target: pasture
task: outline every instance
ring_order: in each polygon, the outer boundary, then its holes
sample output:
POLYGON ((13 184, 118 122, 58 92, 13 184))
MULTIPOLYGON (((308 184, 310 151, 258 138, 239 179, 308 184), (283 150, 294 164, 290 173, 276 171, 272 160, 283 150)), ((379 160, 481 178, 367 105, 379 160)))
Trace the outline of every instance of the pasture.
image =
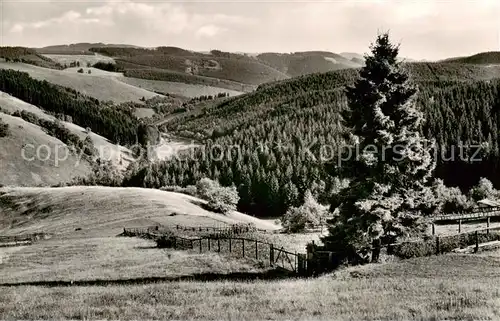
POLYGON ((0 69, 11 69, 26 72, 32 77, 39 80, 45 80, 51 83, 71 88, 85 95, 104 101, 112 101, 116 103, 120 103, 130 101, 139 102, 142 97, 149 99, 159 94, 121 82, 118 78, 117 73, 109 73, 93 68, 83 67, 85 73, 78 73, 76 68, 70 68, 62 70, 49 69, 21 63, 14 63, 0 62, 0 69), (91 74, 86 73, 91 70, 91 74))
POLYGON ((171 281, 146 284, 109 284, 105 286, 57 286, 51 287, 23 286, 1 287, 0 296, 0 319, 32 319, 49 318, 84 319, 174 319, 217 320, 221 319, 256 320, 272 319, 277 320, 303 319, 312 320, 397 320, 496 319, 500 318, 500 292, 498 288, 500 277, 498 272, 499 258, 491 256, 459 255, 455 254, 413 259, 402 262, 383 263, 344 269, 335 273, 311 279, 302 279, 239 281, 229 279, 209 282, 201 281, 171 281))
POLYGON ((119 79, 124 83, 155 92, 167 93, 192 98, 203 96, 215 96, 220 93, 227 93, 231 96, 236 96, 242 94, 242 92, 223 88, 198 84, 189 84, 178 82, 174 82, 155 80, 142 79, 138 78, 123 77, 119 79))

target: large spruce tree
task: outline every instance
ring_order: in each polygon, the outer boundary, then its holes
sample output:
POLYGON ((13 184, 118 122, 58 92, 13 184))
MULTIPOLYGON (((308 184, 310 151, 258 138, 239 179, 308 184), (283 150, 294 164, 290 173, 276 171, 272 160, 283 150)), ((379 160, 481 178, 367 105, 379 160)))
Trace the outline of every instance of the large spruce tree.
POLYGON ((371 53, 365 57, 366 64, 354 86, 347 89, 348 108, 343 115, 344 124, 351 144, 351 157, 340 165, 339 169, 342 176, 351 178, 351 184, 337 196, 339 214, 329 222, 329 235, 322 240, 328 248, 347 253, 371 246, 372 241, 393 242, 399 237, 411 234, 421 228, 421 218, 426 209, 426 197, 431 193, 427 187, 435 166, 431 153, 432 143, 425 138, 421 132, 423 113, 417 108, 415 101, 417 90, 411 83, 407 74, 398 58, 399 47, 390 43, 389 36, 386 32, 378 36, 375 44, 371 46, 371 53))

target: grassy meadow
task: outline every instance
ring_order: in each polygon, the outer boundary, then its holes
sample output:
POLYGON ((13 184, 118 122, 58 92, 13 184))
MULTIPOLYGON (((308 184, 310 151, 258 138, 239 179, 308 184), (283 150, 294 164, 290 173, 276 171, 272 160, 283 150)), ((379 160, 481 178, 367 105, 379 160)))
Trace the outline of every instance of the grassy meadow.
POLYGON ((500 318, 500 273, 498 269, 500 258, 492 256, 460 255, 455 254, 413 259, 405 261, 346 268, 336 273, 309 279, 264 280, 238 282, 233 280, 225 280, 209 282, 196 281, 162 282, 149 284, 125 285, 50 287, 20 286, 0 287, 0 319, 30 319, 53 318, 76 319, 175 319, 216 320, 225 319, 248 320, 401 320, 442 320, 446 319, 493 320, 500 318))

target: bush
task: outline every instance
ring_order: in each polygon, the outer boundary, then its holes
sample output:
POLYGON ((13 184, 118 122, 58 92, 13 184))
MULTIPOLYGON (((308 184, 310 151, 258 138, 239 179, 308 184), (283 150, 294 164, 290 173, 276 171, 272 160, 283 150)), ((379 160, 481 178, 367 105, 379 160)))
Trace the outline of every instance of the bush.
POLYGON ((236 210, 239 200, 239 196, 237 190, 235 186, 227 187, 220 186, 218 182, 211 180, 207 178, 203 178, 196 184, 197 192, 198 196, 208 202, 207 205, 208 209, 212 210, 217 212, 226 213, 230 211, 236 210))
POLYGON ((481 178, 479 181, 478 185, 474 186, 470 191, 469 194, 471 198, 475 201, 479 201, 486 198, 487 199, 496 199, 500 197, 500 192, 494 188, 492 182, 489 180, 485 178, 481 178))
POLYGON ((316 201, 309 190, 305 192, 304 200, 304 204, 299 207, 290 207, 281 220, 284 230, 290 233, 294 233, 301 232, 308 228, 314 228, 318 227, 322 224, 327 213, 327 207, 320 204, 316 201))
POLYGON ((84 73, 84 72, 83 68, 80 68, 80 70, 79 68, 77 72, 80 73, 84 73))
POLYGON ((113 165, 111 161, 102 160, 98 158, 92 168, 92 172, 86 177, 80 177, 73 180, 70 184, 71 185, 104 186, 118 187, 122 186, 123 180, 123 176, 122 172, 113 165))
POLYGON ((160 190, 172 192, 181 193, 193 196, 198 196, 196 186, 192 185, 189 185, 185 187, 177 186, 165 186, 160 188, 160 190))
POLYGON ((443 180, 437 179, 433 185, 433 191, 435 196, 436 208, 436 212, 440 214, 444 214, 462 212, 469 210, 474 206, 465 195, 463 195, 459 188, 455 187, 449 187, 445 186, 443 180))
POLYGON ((1 118, 0 119, 0 137, 5 137, 9 135, 9 125, 3 122, 1 118))

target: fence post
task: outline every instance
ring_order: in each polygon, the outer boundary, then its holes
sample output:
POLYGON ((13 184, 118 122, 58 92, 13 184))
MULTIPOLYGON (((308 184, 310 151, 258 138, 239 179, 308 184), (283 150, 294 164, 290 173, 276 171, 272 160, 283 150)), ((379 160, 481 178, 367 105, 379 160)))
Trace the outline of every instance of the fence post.
POLYGON ((242 249, 243 257, 245 257, 245 240, 243 237, 242 242, 242 249))
POLYGON ((372 243, 372 263, 374 262, 378 262, 380 254, 380 248, 381 240, 379 239, 374 239, 372 243))
POLYGON ((474 252, 477 253, 479 249, 479 242, 478 235, 478 231, 475 231, 475 247, 474 252))
POLYGON ((232 253, 232 241, 231 243, 232 238, 230 236, 229 239, 229 252, 232 253))
POLYGON ((255 240, 255 259, 258 260, 258 242, 259 241, 255 240))
POLYGON ((489 234, 490 222, 490 218, 488 215, 487 220, 487 234, 489 234))
POLYGON ((435 233, 435 225, 436 224, 432 223, 432 234, 434 237, 435 233))
POLYGON ((193 240, 190 241, 191 245, 191 249, 194 249, 194 244, 193 240))
POLYGON ((217 239, 218 247, 218 252, 220 252, 220 238, 217 239))
POLYGON ((274 245, 272 244, 270 244, 270 266, 273 267, 274 265, 274 245))
POLYGON ((212 250, 211 249, 211 239, 209 238, 207 238, 208 244, 208 251, 212 250))
POLYGON ((460 220, 459 219, 458 226, 458 233, 461 233, 461 225, 462 221, 460 220))
POLYGON ((199 248, 201 254, 202 252, 202 240, 200 237, 199 242, 199 248))
POLYGON ((436 254, 439 255, 440 253, 440 239, 438 235, 436 238, 436 254))

